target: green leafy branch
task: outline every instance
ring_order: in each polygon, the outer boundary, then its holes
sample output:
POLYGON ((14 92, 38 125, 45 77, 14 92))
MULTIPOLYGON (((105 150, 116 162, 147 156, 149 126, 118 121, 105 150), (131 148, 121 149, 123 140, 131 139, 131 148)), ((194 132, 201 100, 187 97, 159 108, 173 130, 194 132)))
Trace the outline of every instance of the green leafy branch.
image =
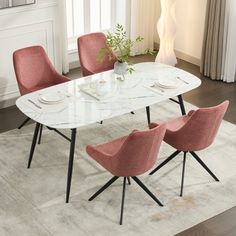
MULTIPOLYGON (((115 59, 114 58, 113 54, 115 54, 119 62, 124 63, 124 62, 129 63, 129 59, 131 55, 131 50, 134 45, 143 41, 144 39, 143 37, 139 36, 133 41, 132 40, 127 38, 127 33, 124 29, 124 27, 120 24, 116 24, 116 29, 114 33, 111 33, 109 30, 106 36, 107 40, 108 47, 106 48, 102 48, 100 49, 98 55, 97 53, 96 59, 101 62, 103 62, 107 56, 109 60, 115 59)), ((134 71, 132 65, 128 65, 127 70, 130 74, 134 71)), ((145 53, 151 54, 151 50, 146 48, 145 53)))

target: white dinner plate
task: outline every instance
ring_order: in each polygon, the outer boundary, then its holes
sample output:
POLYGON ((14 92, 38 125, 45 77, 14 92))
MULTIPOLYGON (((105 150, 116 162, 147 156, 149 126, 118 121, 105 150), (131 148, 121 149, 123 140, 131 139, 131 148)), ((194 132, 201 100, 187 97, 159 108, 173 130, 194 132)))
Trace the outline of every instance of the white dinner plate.
POLYGON ((65 95, 61 93, 56 92, 56 93, 41 94, 39 97, 39 101, 46 104, 54 104, 62 102, 65 98, 65 95))
POLYGON ((158 86, 165 88, 173 89, 179 87, 181 85, 181 81, 177 80, 179 79, 173 78, 162 78, 157 81, 159 82, 156 82, 158 86))

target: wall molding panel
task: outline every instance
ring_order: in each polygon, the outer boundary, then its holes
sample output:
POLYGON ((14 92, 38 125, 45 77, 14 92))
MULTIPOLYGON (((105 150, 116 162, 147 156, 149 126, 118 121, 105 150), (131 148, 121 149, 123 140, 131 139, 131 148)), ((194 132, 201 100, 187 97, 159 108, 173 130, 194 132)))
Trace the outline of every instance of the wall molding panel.
POLYGON ((37 10, 44 8, 54 7, 58 5, 57 1, 47 1, 45 2, 41 2, 31 5, 26 6, 22 6, 15 8, 11 8, 1 9, 0 14, 0 16, 12 14, 25 12, 37 10))
POLYGON ((57 16, 58 10, 57 1, 42 0, 38 0, 36 4, 33 5, 1 10, 0 15, 0 67, 0 108, 15 104, 15 100, 19 97, 19 93, 14 71, 13 64, 12 55, 14 51, 20 48, 36 45, 40 45, 44 47, 50 59, 57 69, 61 71, 60 43, 58 35, 59 29, 56 27, 60 25, 58 23, 59 17, 57 16))

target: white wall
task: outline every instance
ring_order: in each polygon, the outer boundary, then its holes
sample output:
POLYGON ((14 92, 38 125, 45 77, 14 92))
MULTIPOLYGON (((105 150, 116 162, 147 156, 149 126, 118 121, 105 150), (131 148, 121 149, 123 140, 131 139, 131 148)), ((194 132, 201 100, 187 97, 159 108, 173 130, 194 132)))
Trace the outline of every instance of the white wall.
POLYGON ((15 50, 24 47, 35 45, 42 45, 47 52, 51 60, 59 71, 61 71, 61 59, 59 33, 59 26, 60 28, 58 13, 58 4, 56 0, 37 0, 37 4, 1 10, 0 11, 0 83, 0 108, 11 105, 15 98, 19 96, 18 88, 15 77, 12 60, 12 55, 15 50))
MULTIPOLYGON (((201 56, 202 47, 205 21, 206 7, 207 0, 177 0, 176 9, 177 32, 175 41, 175 45, 176 55, 180 58, 191 62, 199 65, 201 56)), ((156 18, 158 19, 160 15, 160 3, 158 0, 156 11, 156 18)), ((156 32, 155 38, 155 42, 159 43, 159 38, 156 32)))

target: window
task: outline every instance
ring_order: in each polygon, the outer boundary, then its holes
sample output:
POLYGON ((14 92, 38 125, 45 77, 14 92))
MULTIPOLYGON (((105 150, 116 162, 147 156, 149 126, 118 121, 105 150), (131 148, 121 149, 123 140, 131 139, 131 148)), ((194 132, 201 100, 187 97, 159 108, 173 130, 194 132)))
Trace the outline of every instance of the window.
POLYGON ((34 4, 35 2, 35 0, 0 0, 0 9, 4 8, 13 7, 24 5, 30 4, 34 4))
POLYGON ((92 32, 101 31, 105 31, 110 30, 116 23, 115 5, 116 1, 114 0, 66 0, 67 8, 67 28, 69 43, 69 50, 76 49, 76 38, 81 35, 92 32))

